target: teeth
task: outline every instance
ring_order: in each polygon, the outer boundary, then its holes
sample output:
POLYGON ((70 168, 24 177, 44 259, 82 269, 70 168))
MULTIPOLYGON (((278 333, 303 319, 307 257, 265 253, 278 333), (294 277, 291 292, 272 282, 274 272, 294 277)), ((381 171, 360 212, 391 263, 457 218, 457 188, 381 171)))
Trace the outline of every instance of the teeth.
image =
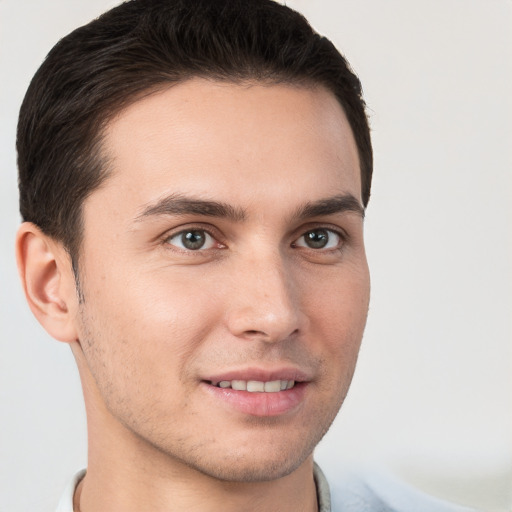
POLYGON ((247 381, 247 391, 252 392, 264 392, 265 390, 265 383, 260 381, 247 381))
POLYGON ((296 385, 294 380, 286 381, 288 380, 278 380, 265 382, 252 380, 248 381, 240 380, 235 380, 231 381, 221 381, 216 385, 221 388, 231 388, 238 391, 259 392, 263 392, 272 393, 287 390, 292 388, 296 385))
POLYGON ((274 381, 264 382, 264 391, 267 392, 277 392, 281 390, 281 381, 278 380, 274 381))
POLYGON ((246 381, 238 380, 233 380, 231 383, 231 385, 232 389, 236 390, 243 391, 247 390, 247 383, 246 381))

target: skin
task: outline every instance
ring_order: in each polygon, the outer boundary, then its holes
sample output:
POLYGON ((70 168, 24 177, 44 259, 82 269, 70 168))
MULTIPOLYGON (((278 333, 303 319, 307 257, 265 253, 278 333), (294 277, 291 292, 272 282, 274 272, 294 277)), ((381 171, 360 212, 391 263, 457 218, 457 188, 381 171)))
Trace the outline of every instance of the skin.
POLYGON ((312 474, 312 452, 340 409, 352 377, 368 311, 369 276, 364 248, 359 166, 355 142, 344 113, 333 95, 324 89, 260 84, 233 84, 194 79, 136 101, 110 122, 104 135, 104 152, 113 174, 83 203, 84 235, 78 264, 83 301, 79 301, 68 255, 58 242, 49 239, 31 224, 23 224, 18 235, 18 261, 29 304, 41 323, 56 338, 71 344, 79 369, 87 408, 89 440, 88 472, 75 495, 75 509, 90 512, 102 510, 291 510, 316 510, 316 497, 312 474), (278 372, 285 368, 299 371, 304 380, 299 402, 285 412, 273 415, 246 413, 217 397, 206 382, 210 376, 234 372, 278 372), (182 232, 205 236, 205 244, 194 251, 183 246, 182 232), (203 201, 222 203, 224 210, 205 213, 203 201), (306 235, 329 242, 326 247, 309 246, 306 235), (327 203, 337 207, 310 209, 306 205, 327 203), (190 197, 199 205, 199 213, 190 211, 190 197))

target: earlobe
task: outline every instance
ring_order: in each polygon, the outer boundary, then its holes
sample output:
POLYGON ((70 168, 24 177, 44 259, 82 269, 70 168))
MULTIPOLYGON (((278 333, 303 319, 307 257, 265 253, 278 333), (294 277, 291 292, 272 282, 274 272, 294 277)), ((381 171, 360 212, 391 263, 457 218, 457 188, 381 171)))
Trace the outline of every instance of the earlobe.
POLYGON ((59 341, 68 342, 76 341, 77 334, 74 322, 76 306, 77 302, 73 275, 69 255, 62 245, 46 235, 34 224, 26 222, 19 227, 16 239, 16 256, 18 269, 27 301, 31 310, 37 319, 49 334, 59 341))

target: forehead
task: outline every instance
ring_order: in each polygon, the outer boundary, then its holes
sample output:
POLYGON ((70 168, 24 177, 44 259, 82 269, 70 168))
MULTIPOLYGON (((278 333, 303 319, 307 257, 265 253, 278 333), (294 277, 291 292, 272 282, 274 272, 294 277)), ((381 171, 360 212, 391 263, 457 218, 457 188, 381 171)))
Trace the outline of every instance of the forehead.
POLYGON ((282 84, 236 83, 194 79, 157 92, 135 102, 119 113, 107 126, 104 137, 104 150, 111 165, 112 174, 101 189, 100 194, 114 191, 137 206, 169 193, 178 193, 209 196, 214 195, 223 202, 249 201, 262 194, 270 201, 283 199, 283 193, 318 196, 348 192, 360 199, 360 178, 358 154, 353 135, 342 108, 332 93, 321 87, 301 87, 282 84))

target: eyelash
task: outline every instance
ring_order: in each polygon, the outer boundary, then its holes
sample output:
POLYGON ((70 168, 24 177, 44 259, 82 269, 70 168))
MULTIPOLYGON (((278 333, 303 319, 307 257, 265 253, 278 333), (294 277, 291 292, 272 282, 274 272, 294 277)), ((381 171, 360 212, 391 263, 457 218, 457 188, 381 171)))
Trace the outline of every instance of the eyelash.
MULTIPOLYGON (((162 242, 168 249, 180 251, 181 253, 191 255, 196 255, 206 252, 204 251, 221 250, 227 246, 218 238, 222 238, 219 234, 214 233, 212 229, 202 226, 191 226, 172 233, 166 233, 162 238, 162 242), (221 246, 212 248, 202 249, 202 247, 195 250, 193 249, 182 248, 170 243, 170 239, 192 232, 201 232, 205 233, 221 246)), ((307 228, 302 234, 292 242, 291 246, 295 248, 299 247, 303 249, 310 250, 316 253, 324 253, 328 254, 334 252, 342 250, 348 238, 347 234, 342 230, 338 228, 336 229, 322 224, 307 228), (321 248, 315 248, 300 246, 296 243, 308 234, 316 231, 325 231, 339 237, 339 242, 336 247, 329 248, 325 249, 321 248)))

